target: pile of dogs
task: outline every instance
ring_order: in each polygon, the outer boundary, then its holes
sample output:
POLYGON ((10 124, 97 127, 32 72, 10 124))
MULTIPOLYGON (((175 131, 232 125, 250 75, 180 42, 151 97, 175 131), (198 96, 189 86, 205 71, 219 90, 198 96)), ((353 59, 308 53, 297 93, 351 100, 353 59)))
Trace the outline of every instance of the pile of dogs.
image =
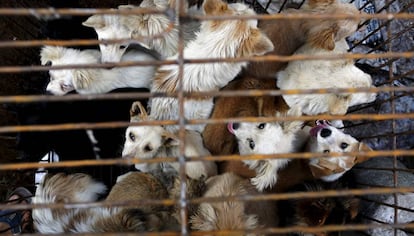
MULTIPOLYGON (((140 46, 117 44, 100 44, 100 50, 86 50, 49 46, 42 47, 40 55, 42 65, 51 66, 47 92, 54 95, 63 95, 74 91, 80 94, 106 93, 117 88, 146 88, 153 93, 175 93, 181 87, 186 92, 200 92, 242 90, 272 90, 348 88, 373 88, 371 77, 355 66, 353 60, 340 58, 325 60, 275 61, 194 63, 184 65, 182 77, 177 64, 103 68, 85 68, 53 70, 53 66, 115 62, 153 62, 164 59, 176 60, 180 26, 184 33, 184 59, 216 58, 243 58, 266 55, 288 55, 301 54, 334 56, 346 53, 348 48, 345 38, 356 31, 360 21, 353 19, 296 19, 256 20, 254 10, 244 3, 227 3, 220 0, 205 0, 201 6, 186 6, 188 14, 212 16, 253 16, 247 19, 191 21, 180 24, 161 14, 93 15, 82 24, 95 30, 100 40, 132 38, 140 42, 140 46)), ((305 159, 275 158, 216 162, 199 159, 185 163, 186 180, 179 178, 179 162, 139 162, 134 166, 140 172, 130 172, 120 176, 107 194, 107 187, 85 174, 63 174, 47 175, 37 188, 33 203, 66 203, 93 202, 106 195, 104 202, 126 202, 153 199, 180 199, 180 186, 186 185, 187 198, 208 197, 225 197, 294 191, 318 191, 336 186, 339 179, 356 164, 367 160, 364 156, 337 155, 332 158, 324 157, 305 159)), ((133 232, 179 230, 181 222, 189 222, 190 229, 200 231, 231 230, 245 230, 292 225, 317 226, 333 223, 344 223, 345 217, 338 217, 338 208, 352 220, 358 213, 358 201, 351 197, 273 201, 269 200, 248 202, 236 201, 206 202, 188 205, 188 219, 183 219, 179 205, 163 206, 146 204, 124 206, 60 209, 37 208, 32 211, 35 227, 41 233, 133 232)), ((307 122, 285 119, 281 121, 258 123, 252 122, 186 125, 184 154, 188 157, 200 157, 212 155, 227 155, 280 154, 304 152, 329 153, 368 152, 371 148, 340 129, 343 125, 341 120, 307 122)), ((284 118, 323 114, 344 115, 350 106, 373 102, 377 98, 375 93, 359 92, 355 93, 287 94, 280 96, 237 97, 211 97, 203 96, 184 98, 184 117, 189 120, 197 119, 251 117, 280 117, 284 118)), ((176 97, 154 97, 149 99, 147 108, 139 101, 133 103, 130 110, 132 125, 126 129, 122 158, 137 158, 143 160, 159 157, 178 157, 180 152, 179 126, 143 125, 138 123, 156 120, 177 120, 179 116, 179 103, 176 97)), ((284 13, 327 14, 343 14, 356 15, 360 12, 352 5, 333 0, 306 0, 301 9, 288 9, 284 13)), ((144 0, 139 6, 123 5, 120 9, 154 8, 160 11, 175 7, 175 2, 164 0, 144 0)))

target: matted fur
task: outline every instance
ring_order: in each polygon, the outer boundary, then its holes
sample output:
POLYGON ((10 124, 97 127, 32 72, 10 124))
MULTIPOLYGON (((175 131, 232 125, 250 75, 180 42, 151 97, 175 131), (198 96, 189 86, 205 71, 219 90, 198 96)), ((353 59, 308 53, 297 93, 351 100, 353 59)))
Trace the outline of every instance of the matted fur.
MULTIPOLYGON (((180 141, 177 135, 168 131, 163 126, 143 126, 129 126, 126 131, 124 147, 121 155, 125 158, 129 158, 150 159, 156 157, 177 157, 180 155, 180 151, 179 147, 180 141)), ((189 157, 194 157, 209 156, 210 154, 204 146, 200 132, 190 130, 186 130, 185 137, 185 155, 189 157)), ((186 173, 190 178, 197 179, 203 176, 206 178, 217 174, 217 167, 215 163, 211 161, 192 161, 186 163, 186 173)), ((145 109, 140 102, 134 102, 131 108, 131 122, 147 121, 152 119, 147 114, 145 109)), ((141 164, 136 164, 135 167, 140 170, 145 172, 152 171, 169 166, 173 167, 177 171, 179 171, 179 162, 169 162, 160 164, 156 163, 151 164, 147 163, 141 164)))
MULTIPOLYGON (((317 60, 291 61, 285 70, 279 72, 277 76, 277 86, 284 90, 293 89, 307 89, 330 88, 373 88, 371 76, 355 66, 353 60, 343 59, 335 59, 333 60, 317 60)), ((289 106, 297 106, 301 107, 304 114, 311 115, 315 115, 325 113, 340 115, 345 114, 350 106, 373 102, 376 98, 376 93, 339 93, 317 94, 291 95, 282 95, 289 106)), ((322 55, 338 55, 346 52, 349 48, 345 39, 336 42, 335 50, 329 50, 316 48, 310 44, 306 44, 296 51, 295 54, 322 55)))
MULTIPOLYGON (((257 27, 257 20, 226 20, 222 21, 203 21, 195 39, 187 44, 184 50, 184 56, 186 59, 205 58, 227 58, 248 57, 257 55, 261 55, 273 49, 273 45, 267 36, 260 31, 257 27)), ((214 63, 192 64, 185 64, 182 81, 182 89, 187 92, 214 91, 223 87, 236 76, 247 63, 245 62, 239 62, 235 63, 214 63)), ((157 71, 151 92, 177 92, 179 84, 179 79, 178 75, 179 69, 179 65, 163 65, 157 71)), ((178 100, 175 98, 151 98, 149 105, 151 109, 150 114, 154 119, 161 120, 175 120, 179 118, 178 100)), ((205 0, 203 6, 206 15, 255 15, 255 12, 246 5, 241 3, 227 4, 219 0, 205 0)), ((209 117, 213 106, 213 98, 191 98, 184 101, 184 115, 186 119, 205 119, 209 117)), ((201 132, 205 125, 188 126, 188 128, 197 130, 201 132)), ((171 130, 176 130, 178 127, 166 127, 171 130)), ((177 55, 168 59, 176 60, 177 55)))
MULTIPOLYGON (((100 40, 121 39, 132 39, 136 40, 145 46, 158 52, 164 58, 177 54, 178 39, 179 41, 178 21, 172 22, 166 14, 139 14, 117 15, 104 15, 98 14, 90 17, 82 23, 85 26, 94 28, 100 40)), ((119 62, 128 45, 124 44, 99 44, 102 55, 102 62, 119 62)), ((132 10, 140 8, 153 8, 161 11, 165 10, 169 7, 174 7, 175 1, 170 2, 166 0, 143 0, 139 6, 131 5, 121 5, 117 8, 124 10, 128 9, 132 10)), ((180 25, 183 29, 185 42, 189 41, 195 37, 195 33, 199 28, 199 23, 194 20, 189 22, 185 22, 180 25)))
MULTIPOLYGON (((352 20, 318 19, 319 20, 301 19, 280 19, 276 20, 263 20, 259 21, 259 27, 270 39, 274 45, 274 49, 265 55, 291 55, 301 46, 307 42, 312 42, 313 45, 328 49, 333 44, 335 39, 354 32, 359 22, 352 20), (326 37, 328 32, 334 33, 330 37, 326 37)), ((211 116, 212 119, 254 116, 273 116, 277 111, 284 112, 288 110, 288 107, 284 101, 278 97, 244 97, 216 97, 215 104, 211 116)), ((274 80, 276 73, 286 66, 288 62, 278 61, 261 61, 250 63, 239 78, 232 81, 221 90, 226 91, 231 90, 264 89, 279 89, 274 80)), ((213 155, 225 155, 237 153, 237 143, 233 135, 226 131, 226 124, 207 124, 203 133, 206 146, 213 155)), ((335 0, 307 0, 301 9, 289 9, 283 13, 305 13, 320 14, 345 13, 353 15, 360 14, 356 8, 350 4, 345 4, 335 0)), ((231 171, 232 167, 226 169, 225 171, 231 171)), ((224 161, 223 166, 229 163, 224 161)))
MULTIPOLYGON (((42 65, 51 65, 52 69, 49 71, 50 81, 47 86, 46 91, 56 95, 64 95, 72 91, 75 91, 81 94, 94 94, 105 93, 117 88, 133 87, 134 88, 150 88, 153 76, 155 72, 155 66, 149 66, 116 67, 111 69, 97 68, 80 68, 57 70, 53 70, 53 66, 95 64, 100 63, 100 53, 96 50, 81 50, 56 46, 46 46, 41 49, 40 55, 42 65)), ((153 56, 145 52, 137 50, 130 50, 122 57, 121 61, 137 62, 154 61, 155 59, 153 56)))
MULTIPOLYGON (((244 123, 229 124, 229 131, 235 136, 238 141, 240 155, 267 154, 275 154, 296 152, 300 151, 305 142, 306 138, 302 138, 302 135, 298 135, 301 131, 303 123, 302 121, 287 121, 283 122, 261 123, 244 123)), ((289 160, 285 158, 280 158, 276 159, 254 160, 242 160, 250 169, 256 170, 256 176, 251 179, 252 184, 260 191, 271 188, 277 183, 278 177, 278 171, 286 166, 289 160)), ((290 109, 287 114, 289 116, 296 116, 301 114, 299 109, 290 109)))
MULTIPOLYGON (((275 214, 276 210, 272 202, 266 201, 243 202, 241 201, 220 201, 218 202, 205 202, 201 203, 195 215, 191 216, 190 221, 191 229, 203 231, 228 230, 238 230, 255 229, 261 227, 274 227, 277 225, 278 219, 275 214)), ((249 183, 249 181, 232 173, 226 173, 224 174, 212 177, 207 180, 207 189, 203 197, 226 197, 257 194, 257 190, 249 183)), ((257 235, 255 234, 246 234, 249 235, 257 235)))

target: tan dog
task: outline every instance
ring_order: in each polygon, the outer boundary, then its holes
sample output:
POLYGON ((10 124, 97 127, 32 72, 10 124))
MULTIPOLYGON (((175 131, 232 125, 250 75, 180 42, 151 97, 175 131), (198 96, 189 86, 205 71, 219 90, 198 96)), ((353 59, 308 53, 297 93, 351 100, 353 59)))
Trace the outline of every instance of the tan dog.
MULTIPOLYGON (((235 58, 248 57, 260 55, 272 50, 273 46, 270 40, 261 30, 257 28, 257 20, 253 19, 246 20, 223 20, 203 21, 196 38, 188 43, 184 49, 184 58, 188 59, 213 58, 235 58)), ((219 63, 185 64, 183 70, 182 85, 182 89, 187 92, 203 92, 216 91, 223 87, 236 77, 239 73, 248 64, 245 62, 221 62, 219 63)), ((248 5, 241 3, 228 4, 220 0, 204 0, 203 7, 206 16, 220 16, 224 15, 241 16, 254 16, 257 14, 248 5)), ((159 67, 154 78, 151 92, 157 93, 160 92, 177 92, 179 87, 179 65, 163 65, 159 67)), ((177 120, 180 116, 178 99, 174 97, 152 97, 149 102, 150 112, 150 116, 157 120, 177 120)), ((184 100, 184 117, 187 119, 208 119, 214 106, 212 97, 192 97, 184 100)), ((189 125, 185 128, 202 132, 205 126, 203 123, 196 125, 189 125)), ((168 126, 167 130, 177 130, 178 126, 168 126)), ((177 60, 178 55, 168 58, 172 60, 177 60)))
MULTIPOLYGON (((276 227, 278 222, 278 218, 276 214, 276 207, 271 201, 254 201, 250 202, 234 201, 221 201, 219 202, 209 202, 201 203, 195 215, 192 216, 190 221, 191 229, 202 231, 227 230, 237 230, 256 229, 260 227, 276 227)), ((207 189, 203 197, 227 197, 244 195, 249 194, 249 195, 258 193, 254 186, 249 183, 249 181, 232 173, 227 173, 212 177, 207 180, 207 189)), ((251 236, 256 234, 247 234, 251 236)))
MULTIPOLYGON (((353 20, 335 20, 329 19, 313 20, 305 19, 295 20, 288 19, 282 20, 259 21, 259 26, 269 37, 274 45, 274 50, 266 55, 291 55, 301 46, 306 42, 317 47, 329 50, 333 50, 337 39, 341 38, 354 32, 358 22, 353 20)), ((266 97, 217 97, 215 100, 215 105, 210 118, 223 118, 257 116, 273 116, 277 111, 282 112, 287 112, 288 106, 282 98, 278 97, 264 96, 266 97)), ((278 61, 268 62, 251 62, 239 78, 234 80, 222 89, 223 91, 232 90, 269 89, 277 89, 275 79, 276 73, 285 67, 287 63, 278 61)), ((208 124, 205 128, 203 134, 206 146, 213 155, 225 155, 237 153, 237 143, 235 138, 226 130, 226 124, 208 124)), ((308 0, 302 8, 298 10, 292 9, 287 12, 319 14, 348 13, 352 15, 359 14, 358 10, 353 6, 349 4, 344 4, 334 0, 308 0)), ((220 170, 229 171, 235 170, 240 174, 245 171, 238 171, 240 168, 240 163, 234 162, 225 162, 221 164, 220 170)))

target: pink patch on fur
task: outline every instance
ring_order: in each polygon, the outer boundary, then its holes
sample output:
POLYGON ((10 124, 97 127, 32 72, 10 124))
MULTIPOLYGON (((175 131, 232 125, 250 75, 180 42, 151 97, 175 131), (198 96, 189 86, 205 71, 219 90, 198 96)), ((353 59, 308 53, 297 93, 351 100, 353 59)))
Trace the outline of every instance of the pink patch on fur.
POLYGON ((234 134, 233 123, 231 122, 232 123, 228 123, 227 126, 228 131, 232 134, 234 134))

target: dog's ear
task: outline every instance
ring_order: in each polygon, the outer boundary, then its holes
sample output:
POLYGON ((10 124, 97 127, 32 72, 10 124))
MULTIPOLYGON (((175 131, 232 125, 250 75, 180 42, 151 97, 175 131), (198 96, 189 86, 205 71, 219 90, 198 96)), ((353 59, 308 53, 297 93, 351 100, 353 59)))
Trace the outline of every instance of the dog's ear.
MULTIPOLYGON (((302 128, 304 122, 300 120, 292 120, 290 121, 286 121, 282 122, 282 126, 284 131, 287 132, 291 132, 295 133, 302 128)), ((287 111, 285 116, 294 116, 292 117, 300 116, 302 115, 302 111, 301 107, 297 106, 291 108, 287 111)))
POLYGON ((63 57, 64 53, 65 55, 66 48, 58 46, 45 46, 41 48, 40 55, 41 63, 42 65, 46 65, 49 61, 51 66, 52 62, 57 60, 63 57))
POLYGON ((228 4, 224 2, 221 0, 205 0, 203 6, 204 11, 206 15, 220 14, 218 15, 225 13, 228 9, 228 4))
MULTIPOLYGON (((369 152, 374 150, 366 144, 362 142, 360 142, 358 147, 358 151, 361 152, 369 152)), ((372 158, 373 157, 371 157, 364 155, 361 154, 356 157, 356 163, 360 163, 368 160, 372 158)))
POLYGON ((251 29, 251 34, 248 39, 244 41, 242 45, 240 47, 238 55, 239 57, 243 57, 255 55, 259 56, 271 51, 274 49, 274 46, 270 39, 263 33, 258 29, 251 29))
POLYGON ((137 101, 133 103, 130 109, 130 120, 131 122, 135 122, 139 121, 146 120, 148 119, 148 115, 145 108, 144 107, 141 103, 142 102, 137 101))
POLYGON ((333 24, 322 28, 318 27, 309 32, 308 39, 308 43, 312 46, 316 48, 320 48, 328 50, 332 50, 335 48, 336 36, 339 30, 339 26, 337 24, 333 24))
POLYGON ((162 133, 162 136, 164 141, 164 145, 169 146, 178 146, 180 143, 180 141, 178 137, 172 133, 166 131, 162 133))
POLYGON ((101 29, 105 27, 106 26, 103 15, 91 15, 86 21, 82 22, 82 25, 96 29, 101 29))
POLYGON ((89 75, 89 71, 84 69, 76 69, 71 73, 73 73, 73 77, 72 82, 74 88, 79 92, 79 90, 85 90, 91 87, 91 76, 89 75))

